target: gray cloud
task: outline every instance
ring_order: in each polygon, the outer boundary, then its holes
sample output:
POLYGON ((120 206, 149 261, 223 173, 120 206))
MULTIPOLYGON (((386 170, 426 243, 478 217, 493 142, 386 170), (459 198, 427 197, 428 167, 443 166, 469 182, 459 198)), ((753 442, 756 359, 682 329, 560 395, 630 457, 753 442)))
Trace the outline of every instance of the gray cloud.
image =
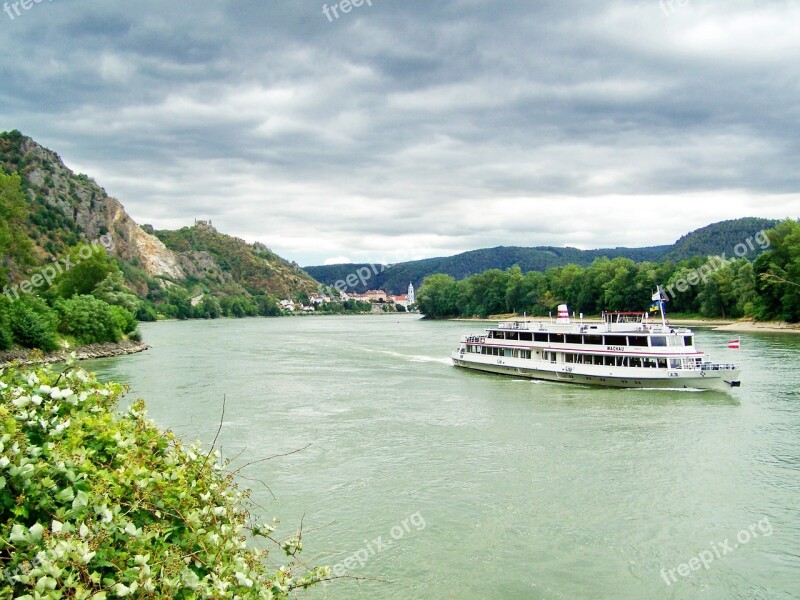
POLYGON ((225 232, 266 243, 285 256, 307 265, 343 255, 355 260, 392 262, 497 245, 569 244, 584 247, 663 244, 712 221, 751 215, 776 217, 800 215, 797 169, 800 114, 800 8, 784 2, 691 2, 666 16, 657 0, 592 2, 450 0, 434 4, 411 0, 374 0, 329 23, 319 2, 283 3, 249 0, 167 4, 146 0, 136 4, 56 1, 39 4, 12 20, 0 12, 0 128, 17 128, 60 153, 71 167, 88 173, 122 201, 135 219, 162 227, 178 227, 208 216, 225 232))

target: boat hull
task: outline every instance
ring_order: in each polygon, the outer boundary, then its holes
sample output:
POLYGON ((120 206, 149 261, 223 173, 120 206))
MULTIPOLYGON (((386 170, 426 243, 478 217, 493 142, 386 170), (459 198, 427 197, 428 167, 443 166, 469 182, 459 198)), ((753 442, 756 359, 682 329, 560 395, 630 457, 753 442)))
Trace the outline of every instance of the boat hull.
POLYGON ((520 364, 516 361, 499 359, 494 362, 475 360, 466 360, 463 354, 456 352, 451 356, 454 366, 462 368, 503 375, 548 381, 615 388, 666 389, 692 389, 726 391, 733 387, 740 387, 739 370, 693 371, 665 371, 653 369, 635 369, 636 373, 603 372, 601 368, 583 371, 570 367, 548 363, 532 364, 520 364))

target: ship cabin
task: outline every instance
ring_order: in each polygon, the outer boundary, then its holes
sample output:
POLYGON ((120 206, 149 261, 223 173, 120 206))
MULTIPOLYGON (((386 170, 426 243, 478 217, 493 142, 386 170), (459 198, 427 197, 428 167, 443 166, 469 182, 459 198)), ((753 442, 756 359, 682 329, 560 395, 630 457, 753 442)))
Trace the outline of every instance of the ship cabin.
POLYGON ((515 319, 501 322, 498 326, 487 329, 485 335, 468 337, 463 340, 465 352, 509 358, 527 359, 555 364, 566 364, 678 370, 703 368, 703 353, 695 350, 693 333, 689 329, 671 327, 666 321, 651 319, 647 312, 604 312, 600 321, 571 320, 560 311, 558 319, 547 322, 515 319))

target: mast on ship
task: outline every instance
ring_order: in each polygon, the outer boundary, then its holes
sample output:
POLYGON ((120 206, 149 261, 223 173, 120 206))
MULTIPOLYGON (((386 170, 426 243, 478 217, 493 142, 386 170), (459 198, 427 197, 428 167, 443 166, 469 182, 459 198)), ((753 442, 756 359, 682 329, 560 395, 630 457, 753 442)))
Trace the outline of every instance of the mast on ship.
POLYGON ((666 316, 665 303, 666 305, 666 299, 661 289, 661 285, 658 285, 656 293, 652 297, 653 302, 656 303, 657 302, 662 321, 662 325, 666 328, 667 327, 666 316))

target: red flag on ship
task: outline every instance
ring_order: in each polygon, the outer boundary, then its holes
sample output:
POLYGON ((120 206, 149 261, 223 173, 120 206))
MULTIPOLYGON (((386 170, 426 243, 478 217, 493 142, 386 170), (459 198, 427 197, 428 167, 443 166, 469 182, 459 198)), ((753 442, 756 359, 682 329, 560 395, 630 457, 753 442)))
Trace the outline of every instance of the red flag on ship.
POLYGON ((730 349, 734 349, 739 350, 740 348, 740 339, 733 339, 735 340, 730 340, 728 343, 728 348, 730 349))

